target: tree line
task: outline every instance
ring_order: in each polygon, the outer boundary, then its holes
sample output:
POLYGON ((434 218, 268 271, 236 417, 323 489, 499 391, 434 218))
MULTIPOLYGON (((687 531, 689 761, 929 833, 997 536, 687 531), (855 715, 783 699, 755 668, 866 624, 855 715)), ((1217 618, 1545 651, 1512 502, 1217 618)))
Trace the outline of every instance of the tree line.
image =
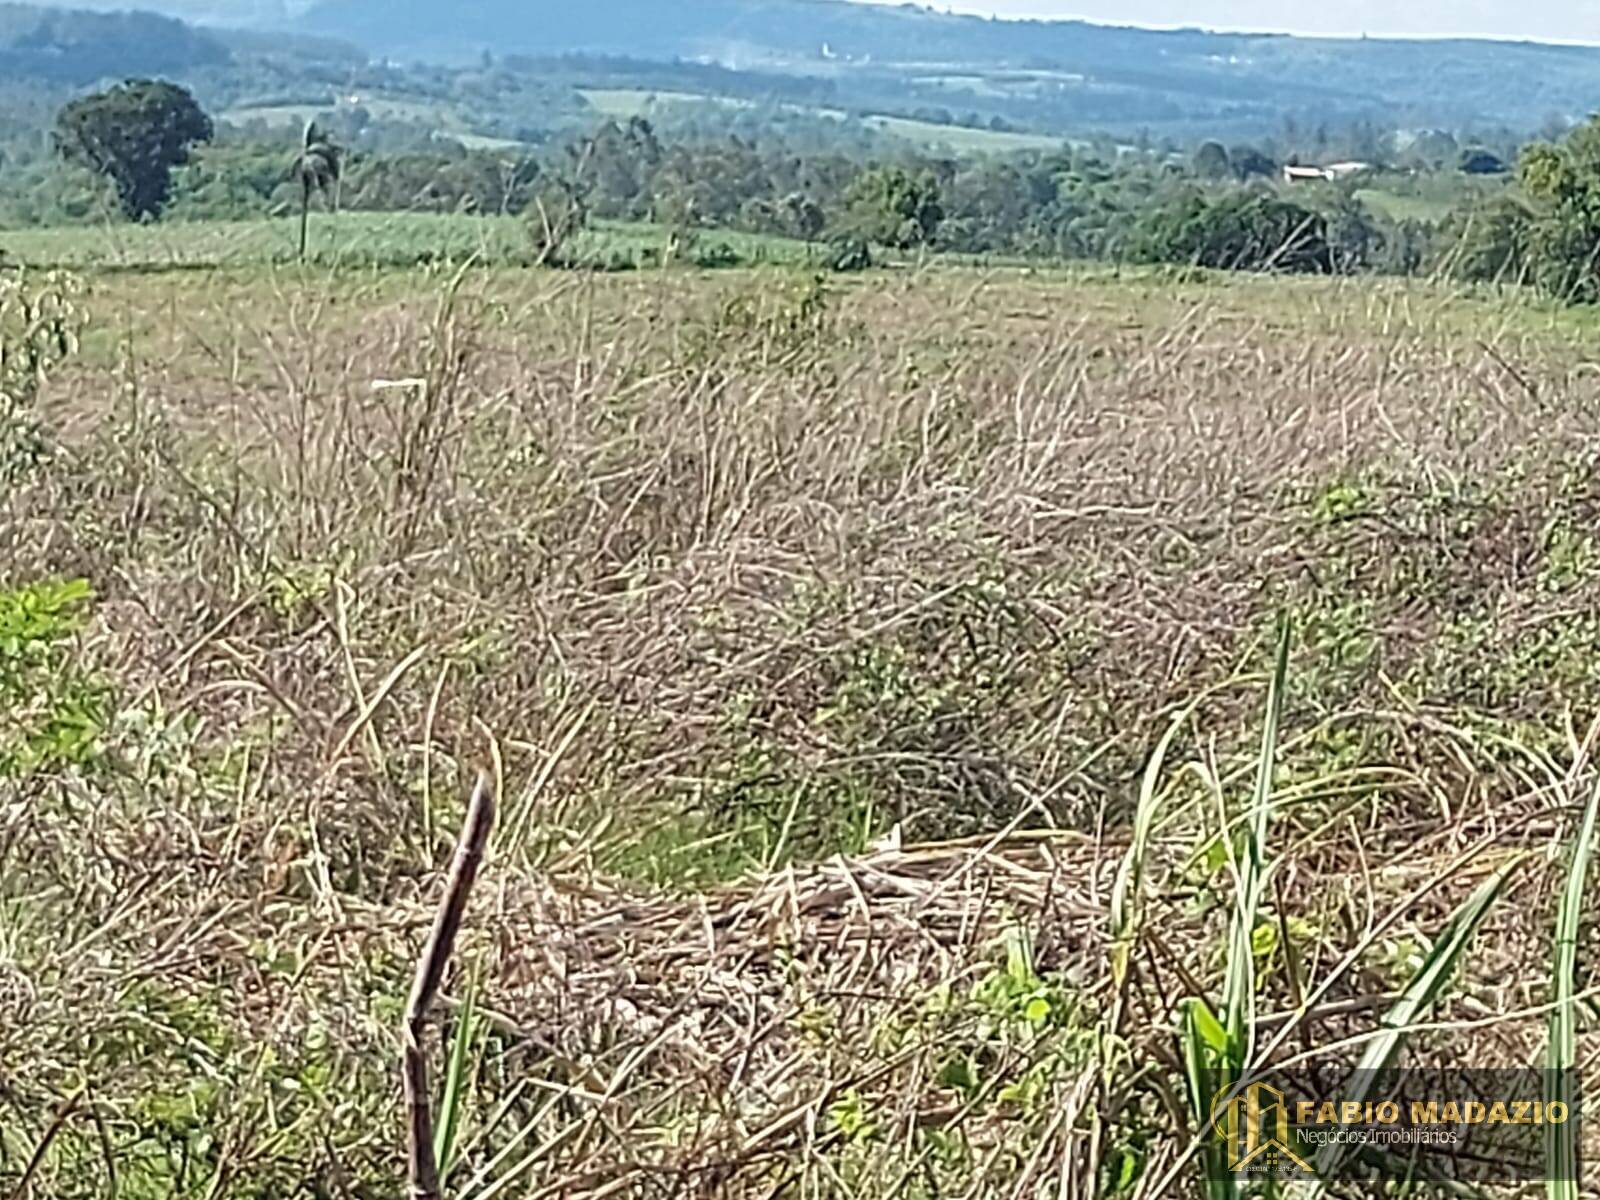
MULTIPOLYGON (((603 122, 594 132, 547 151, 474 151, 458 146, 398 154, 349 154, 330 130, 311 121, 292 150, 255 141, 215 143, 217 128, 191 94, 173 83, 135 80, 69 102, 57 115, 53 143, 60 159, 100 180, 129 220, 298 213, 303 249, 314 207, 523 215, 543 258, 559 262, 564 243, 593 218, 652 221, 686 237, 706 228, 736 229, 829 244, 835 261, 860 266, 876 250, 931 250, 995 256, 1182 264, 1221 269, 1316 273, 1448 271, 1462 278, 1532 284, 1548 294, 1588 303, 1600 296, 1600 119, 1520 153, 1513 185, 1461 209, 1440 226, 1384 218, 1359 200, 1352 185, 1285 188, 1274 180, 1280 165, 1256 148, 1204 143, 1187 159, 1133 152, 1109 157, 1090 147, 959 160, 903 149, 876 159, 736 137, 666 139, 644 118, 603 122)), ((1449 144, 1429 150, 1464 176, 1502 173, 1508 165, 1490 150, 1449 144)))

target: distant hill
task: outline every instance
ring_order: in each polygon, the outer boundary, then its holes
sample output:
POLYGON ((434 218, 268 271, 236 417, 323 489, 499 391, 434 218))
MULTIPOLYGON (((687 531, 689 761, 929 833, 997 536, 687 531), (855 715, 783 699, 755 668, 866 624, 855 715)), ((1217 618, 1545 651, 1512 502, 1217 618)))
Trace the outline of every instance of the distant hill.
POLYGON ((113 12, 135 9, 147 10, 198 24, 213 25, 263 27, 280 25, 293 19, 309 7, 313 0, 35 0, 38 5, 44 7, 113 12))
POLYGON ((144 12, 84 12, 0 3, 0 79, 11 81, 37 80, 55 84, 82 85, 104 78, 134 75, 177 75, 199 68, 223 65, 230 60, 230 51, 217 37, 172 18, 144 12))
POLYGON ((1077 21, 1001 21, 941 13, 913 6, 883 7, 829 0, 695 0, 692 4, 642 0, 592 0, 588 3, 538 6, 519 0, 488 0, 452 8, 430 0, 316 0, 301 19, 305 26, 355 39, 380 52, 424 56, 490 49, 542 54, 587 51, 648 58, 688 58, 742 65, 823 65, 846 63, 1083 67, 1096 65, 1107 48, 1119 54, 1175 53, 1184 58, 1231 50, 1250 39, 1192 31, 1160 32, 1094 25, 1077 21))
MULTIPOLYGON (((1000 21, 939 13, 918 7, 877 7, 830 0, 697 0, 690 4, 649 0, 588 0, 583 4, 540 5, 521 0, 489 0, 453 5, 431 0, 320 0, 298 20, 302 28, 346 39, 393 57, 448 60, 490 51, 544 54, 589 51, 649 58, 677 58, 832 74, 897 69, 925 90, 931 79, 961 105, 968 101, 959 76, 970 69, 1044 72, 1027 84, 1054 101, 1075 90, 1085 96, 1084 112, 1098 120, 1106 99, 1126 95, 1138 120, 1226 115, 1231 104, 1255 113, 1318 109, 1330 119, 1407 120, 1456 126, 1478 123, 1531 127, 1550 116, 1583 117, 1600 97, 1600 49, 1470 40, 1346 40, 1118 28, 1071 21, 1000 21)), ((971 96, 993 90, 973 83, 971 96)))
MULTIPOLYGON (((540 77, 559 55, 609 55, 690 73, 690 64, 721 64, 756 80, 789 79, 794 85, 740 86, 708 93, 792 103, 824 87, 841 110, 927 120, 938 125, 1054 136, 1107 132, 1129 139, 1146 133, 1180 142, 1369 123, 1377 129, 1435 128, 1522 136, 1555 120, 1580 121, 1600 102, 1600 48, 1473 40, 1318 39, 1184 30, 1159 31, 1067 21, 1006 21, 832 0, 590 0, 578 4, 501 0, 59 0, 104 11, 137 2, 217 28, 177 32, 148 16, 102 13, 105 21, 124 21, 121 34, 61 13, 58 25, 28 8, 32 32, 0 31, 0 73, 64 72, 77 82, 99 73, 178 72, 236 48, 246 58, 237 30, 348 42, 380 60, 475 64, 482 56, 533 61, 540 77)), ((275 60, 288 72, 331 54, 285 40, 273 43, 275 60)), ((667 92, 700 92, 686 79, 649 85, 667 92)), ((585 86, 563 67, 563 81, 585 86)))

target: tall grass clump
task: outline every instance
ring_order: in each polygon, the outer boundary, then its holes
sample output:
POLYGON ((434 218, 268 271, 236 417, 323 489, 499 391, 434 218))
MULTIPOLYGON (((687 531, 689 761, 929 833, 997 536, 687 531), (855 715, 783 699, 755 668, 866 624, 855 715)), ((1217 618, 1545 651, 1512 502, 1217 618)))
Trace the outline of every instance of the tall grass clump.
POLYGON ((1268 853, 1274 771, 1288 675, 1291 629, 1285 620, 1280 625, 1274 665, 1269 684, 1253 793, 1243 819, 1238 851, 1232 824, 1218 790, 1218 836, 1225 845, 1235 886, 1233 914, 1229 926, 1219 1015, 1203 996, 1192 996, 1183 1002, 1181 1039, 1186 1083, 1197 1136, 1201 1138, 1207 1196, 1217 1200, 1238 1195, 1240 1190, 1228 1158, 1227 1141, 1211 1136, 1216 1100, 1228 1097, 1252 1065, 1257 1002, 1256 931, 1261 920, 1271 862, 1268 853))

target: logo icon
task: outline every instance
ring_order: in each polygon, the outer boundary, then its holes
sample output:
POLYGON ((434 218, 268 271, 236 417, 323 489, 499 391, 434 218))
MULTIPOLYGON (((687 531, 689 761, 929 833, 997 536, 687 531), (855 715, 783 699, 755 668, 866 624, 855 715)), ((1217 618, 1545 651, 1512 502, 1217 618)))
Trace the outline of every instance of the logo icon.
POLYGON ((1212 1129, 1227 1147, 1229 1165, 1236 1172, 1270 1172, 1276 1174, 1292 1173, 1296 1169, 1312 1175, 1312 1166, 1294 1150, 1288 1103, 1282 1090, 1263 1082, 1233 1085, 1220 1090, 1214 1099, 1211 1111, 1212 1129))

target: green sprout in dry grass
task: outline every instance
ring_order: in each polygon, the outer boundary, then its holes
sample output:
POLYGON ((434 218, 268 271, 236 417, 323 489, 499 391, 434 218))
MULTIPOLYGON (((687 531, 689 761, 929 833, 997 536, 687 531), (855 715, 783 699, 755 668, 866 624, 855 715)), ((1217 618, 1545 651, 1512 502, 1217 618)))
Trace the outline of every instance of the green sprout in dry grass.
POLYGON ((1217 1200, 1241 1194, 1227 1155, 1230 1147, 1211 1133, 1217 1099, 1228 1096, 1252 1065, 1257 1005, 1257 972, 1254 941, 1263 910, 1271 861, 1266 850, 1270 828, 1274 771, 1287 682, 1291 629, 1286 621, 1281 623, 1273 671, 1269 684, 1255 784, 1245 818, 1242 851, 1235 857, 1226 809, 1220 809, 1222 839, 1227 846, 1235 884, 1235 899, 1225 955, 1225 970, 1219 1015, 1202 995, 1189 997, 1183 1004, 1181 1038, 1185 1076, 1195 1126, 1201 1139, 1207 1195, 1217 1200))

